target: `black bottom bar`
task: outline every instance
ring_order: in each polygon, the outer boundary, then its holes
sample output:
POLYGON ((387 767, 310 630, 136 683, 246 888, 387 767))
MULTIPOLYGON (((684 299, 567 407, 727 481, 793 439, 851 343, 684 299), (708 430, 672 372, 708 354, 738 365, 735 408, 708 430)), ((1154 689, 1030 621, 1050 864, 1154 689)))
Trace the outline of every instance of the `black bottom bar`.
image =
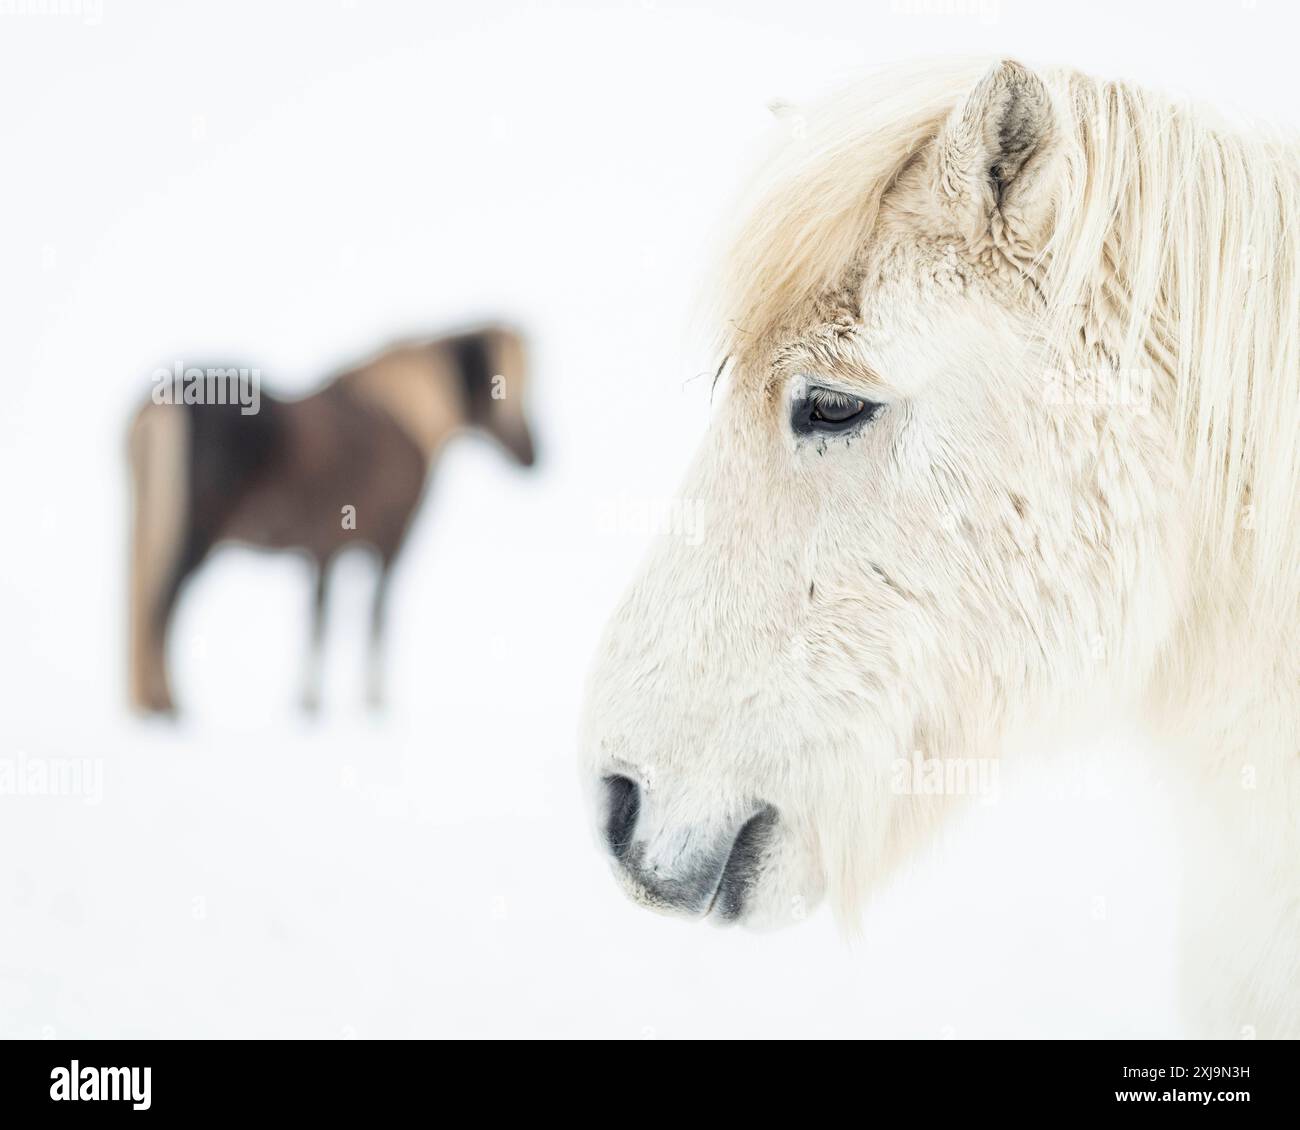
POLYGON ((671 1099, 672 1079, 690 1076, 703 1097, 713 1085, 724 1089, 728 1112, 768 1103, 779 1093, 796 1107, 813 1093, 868 1105, 862 1118, 873 1122, 884 1110, 909 1110, 929 1121, 942 1113, 1107 1113, 1126 1107, 1169 1111, 1213 1107, 1216 1114, 1279 1114, 1295 1107, 1298 1050, 1295 1044, 1256 1042, 875 1042, 857 1049, 788 1045, 699 1052, 642 1042, 632 1057, 626 1048, 610 1049, 608 1064, 598 1050, 575 1055, 561 1048, 518 1050, 472 1044, 407 1042, 51 1041, 5 1043, 0 1050, 0 1092, 7 1125, 15 1113, 44 1120, 68 1115, 151 1117, 242 1115, 269 1112, 331 1116, 454 1112, 470 1102, 498 1117, 514 1103, 530 1117, 560 1117, 567 1108, 580 1118, 604 1087, 635 1087, 642 1110, 671 1099), (704 1079, 707 1063, 722 1077, 710 1084, 704 1079))

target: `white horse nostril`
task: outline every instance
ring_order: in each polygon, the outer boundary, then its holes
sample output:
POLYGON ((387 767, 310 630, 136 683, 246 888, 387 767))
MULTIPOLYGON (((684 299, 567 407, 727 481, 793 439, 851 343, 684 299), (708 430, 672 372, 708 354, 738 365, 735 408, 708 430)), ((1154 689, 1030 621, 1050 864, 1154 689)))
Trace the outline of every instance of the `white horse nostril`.
POLYGON ((659 818, 640 821, 645 812, 643 787, 629 778, 615 775, 603 778, 606 804, 605 834, 617 878, 635 901, 662 912, 733 922, 744 917, 756 886, 760 884, 779 818, 776 808, 763 805, 740 824, 726 818, 714 823, 663 826, 659 818))
POLYGON ((764 806, 742 826, 731 846, 710 907, 710 913, 716 912, 721 919, 732 921, 742 917, 747 899, 763 867, 763 858, 778 820, 777 810, 770 806, 764 806))
POLYGON ((640 792, 637 784, 629 778, 618 775, 612 775, 604 778, 607 804, 605 826, 605 838, 611 852, 617 859, 621 859, 627 854, 640 810, 640 792))

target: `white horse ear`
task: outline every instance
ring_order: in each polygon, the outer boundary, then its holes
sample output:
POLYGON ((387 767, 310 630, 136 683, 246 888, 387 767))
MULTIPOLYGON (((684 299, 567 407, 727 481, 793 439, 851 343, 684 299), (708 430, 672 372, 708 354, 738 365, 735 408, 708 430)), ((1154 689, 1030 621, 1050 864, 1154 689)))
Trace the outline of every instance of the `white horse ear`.
POLYGON ((1048 88, 1035 73, 1009 59, 996 65, 981 79, 953 111, 936 140, 936 192, 942 205, 973 238, 989 231, 1018 243, 1036 243, 1044 234, 1041 229, 1049 215, 1054 167, 1059 159, 1059 135, 1054 104, 1048 88))

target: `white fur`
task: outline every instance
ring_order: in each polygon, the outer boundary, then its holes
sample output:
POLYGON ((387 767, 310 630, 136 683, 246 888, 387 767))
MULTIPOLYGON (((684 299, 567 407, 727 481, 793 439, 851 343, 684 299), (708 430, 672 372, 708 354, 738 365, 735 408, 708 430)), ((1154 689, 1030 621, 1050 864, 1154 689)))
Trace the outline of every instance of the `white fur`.
MULTIPOLYGON (((1297 651, 1300 528, 1296 488, 1300 387, 1300 153, 1290 146, 1120 83, 1005 64, 884 73, 814 109, 762 175, 724 273, 719 321, 732 362, 715 421, 681 492, 708 508, 702 538, 661 540, 610 624, 592 678, 582 746, 590 776, 627 775, 643 786, 636 838, 647 876, 674 875, 723 843, 760 803, 781 813, 745 918, 756 923, 796 919, 824 893, 849 924, 873 886, 961 799, 898 793, 889 776, 898 757, 996 757, 1018 729, 1101 702, 1138 707, 1172 754, 1187 786, 1188 937, 1183 960, 1191 1030, 1223 1036, 1300 1034, 1300 662, 1297 651), (791 433, 790 400, 808 377, 887 405, 858 436, 810 442, 791 433), (1098 372, 1122 403, 1088 403, 1071 375, 1098 372)), ((641 878, 622 875, 634 896, 656 902, 641 878)))

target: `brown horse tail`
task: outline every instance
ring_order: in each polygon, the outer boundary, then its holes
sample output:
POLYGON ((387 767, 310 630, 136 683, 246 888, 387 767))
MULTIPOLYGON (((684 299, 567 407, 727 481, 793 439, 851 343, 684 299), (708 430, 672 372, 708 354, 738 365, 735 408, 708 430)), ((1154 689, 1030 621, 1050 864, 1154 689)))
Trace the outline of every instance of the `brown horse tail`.
POLYGON ((174 580, 187 537, 190 457, 189 414, 178 407, 148 403, 138 412, 129 429, 129 450, 133 514, 130 563, 129 692, 132 706, 144 711, 169 712, 174 708, 165 663, 166 626, 174 596, 174 580))

